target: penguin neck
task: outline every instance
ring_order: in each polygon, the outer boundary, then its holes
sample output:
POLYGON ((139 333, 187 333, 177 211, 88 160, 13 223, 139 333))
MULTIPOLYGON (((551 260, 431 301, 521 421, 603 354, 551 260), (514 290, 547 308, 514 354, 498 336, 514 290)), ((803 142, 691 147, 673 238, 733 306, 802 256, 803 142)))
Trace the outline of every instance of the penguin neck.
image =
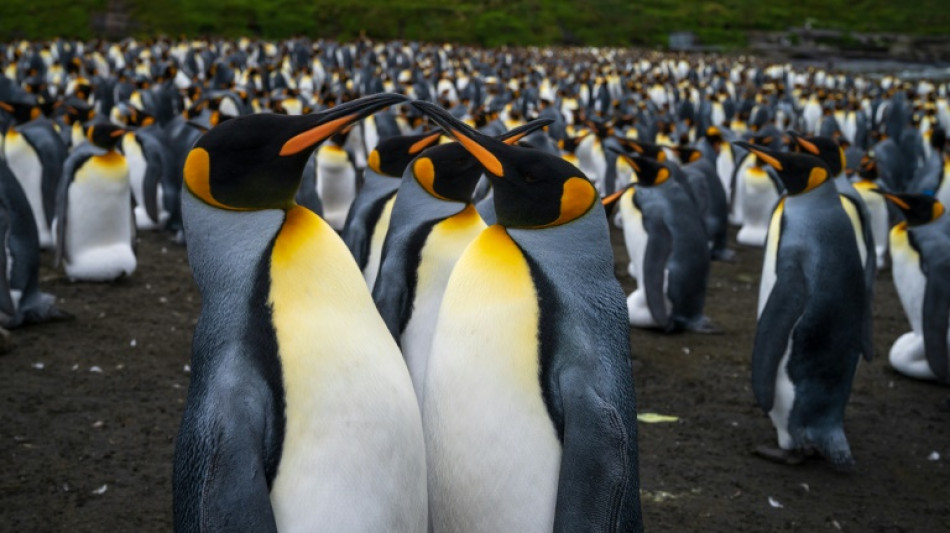
POLYGON ((253 285, 258 279, 258 270, 275 237, 283 225, 285 214, 283 210, 274 209, 257 211, 228 211, 209 206, 194 196, 187 188, 183 188, 182 200, 182 214, 189 261, 197 285, 202 295, 204 305, 235 305, 250 292, 253 285))

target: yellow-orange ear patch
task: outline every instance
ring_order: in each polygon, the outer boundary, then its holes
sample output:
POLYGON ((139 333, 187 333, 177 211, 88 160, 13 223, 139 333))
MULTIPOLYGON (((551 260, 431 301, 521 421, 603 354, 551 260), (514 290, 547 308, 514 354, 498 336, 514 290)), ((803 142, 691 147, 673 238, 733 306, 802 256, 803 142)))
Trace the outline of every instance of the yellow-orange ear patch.
POLYGON ((210 158, 208 152, 202 148, 194 148, 189 153, 184 164, 183 175, 183 181, 191 192, 197 197, 206 203, 215 207, 226 209, 236 209, 218 202, 212 195, 210 189, 210 158))
POLYGON ((808 183, 804 191, 809 191, 820 185, 826 181, 828 177, 828 172, 824 168, 818 167, 813 167, 809 174, 808 183))
POLYGON ((450 200, 437 193, 434 189, 435 171, 433 163, 431 159, 427 157, 420 157, 413 163, 413 174, 418 182, 430 195, 443 200, 450 200))
POLYGON ((661 184, 669 179, 670 175, 670 171, 666 168, 661 168, 658 172, 655 180, 655 184, 657 185, 661 184))
POLYGON ((560 225, 569 222, 578 218, 588 211, 596 202, 598 195, 595 189, 587 179, 576 177, 570 177, 563 185, 559 217, 553 222, 539 226, 539 228, 551 227, 560 225))
POLYGON ((367 159, 367 165, 370 169, 379 174, 382 174, 380 167, 380 158, 378 150, 374 149, 369 155, 367 159))
POLYGON ((935 220, 945 213, 945 208, 943 204, 939 202, 935 202, 933 206, 932 220, 935 220))

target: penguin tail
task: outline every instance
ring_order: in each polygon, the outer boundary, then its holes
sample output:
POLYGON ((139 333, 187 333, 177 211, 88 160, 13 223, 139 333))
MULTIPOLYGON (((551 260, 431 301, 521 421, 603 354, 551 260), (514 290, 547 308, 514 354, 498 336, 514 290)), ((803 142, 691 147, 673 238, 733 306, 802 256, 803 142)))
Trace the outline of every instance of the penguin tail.
POLYGON ((853 470, 854 466, 854 460, 852 456, 849 444, 841 426, 825 430, 809 439, 810 443, 826 460, 830 462, 834 469, 840 472, 849 472, 853 470))

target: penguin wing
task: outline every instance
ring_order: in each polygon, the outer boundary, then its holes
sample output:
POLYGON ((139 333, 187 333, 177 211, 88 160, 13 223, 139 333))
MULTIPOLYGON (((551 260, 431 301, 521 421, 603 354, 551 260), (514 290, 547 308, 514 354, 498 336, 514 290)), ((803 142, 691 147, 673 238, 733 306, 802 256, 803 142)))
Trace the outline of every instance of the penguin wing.
POLYGON ((14 304, 11 297, 9 280, 6 274, 9 270, 7 265, 11 258, 7 253, 8 248, 11 228, 10 224, 9 213, 5 206, 0 200, 0 270, 0 309, 0 323, 4 323, 9 318, 13 317, 16 312, 14 304))
POLYGON ((766 413, 772 409, 774 398, 775 378, 781 361, 788 349, 791 335, 796 324, 804 311, 806 302, 806 279, 799 262, 784 257, 780 247, 775 283, 758 321, 754 344, 752 366, 752 381, 753 391, 758 404, 766 413))
POLYGON ((163 159, 160 154, 155 151, 157 149, 151 143, 143 139, 141 144, 145 147, 144 154, 146 162, 146 169, 142 184, 144 199, 144 205, 146 213, 151 220, 156 223, 159 221, 158 194, 158 187, 160 186, 163 173, 163 159))
POLYGON ((24 135, 33 146, 42 163, 41 185, 42 199, 47 225, 51 225, 56 201, 58 188, 63 172, 63 163, 67 156, 67 150, 62 140, 51 126, 47 128, 33 127, 24 131, 24 135))
MULTIPOLYGON (((844 193, 840 195, 854 206, 858 213, 861 226, 858 238, 863 240, 866 252, 865 264, 863 264, 866 299, 868 303, 872 302, 877 271, 874 240, 870 224, 870 215, 866 205, 856 192, 844 193)), ((873 318, 872 307, 869 303, 865 308, 864 316, 862 318, 862 328, 861 347, 863 356, 867 362, 873 359, 873 318)))
POLYGON ((922 314, 923 320, 923 333, 925 353, 929 366, 941 381, 950 383, 950 361, 948 361, 948 347, 947 336, 950 323, 950 273, 950 261, 943 261, 939 266, 927 265, 927 281, 925 289, 922 314))
POLYGON ((87 143, 77 148, 66 160, 63 166, 63 173, 56 196, 56 207, 55 211, 56 229, 54 267, 58 267, 63 259, 65 252, 65 241, 67 221, 68 191, 77 170, 90 158, 96 153, 96 149, 87 143))
MULTIPOLYGON (((266 450, 270 448, 273 428, 269 427, 267 414, 269 385, 245 368, 215 368, 219 375, 205 377, 201 393, 192 385, 176 443, 173 479, 173 500, 175 531, 220 531, 277 533, 277 529, 269 494, 266 450)), ((200 355, 208 361, 246 361, 254 358, 237 347, 224 348, 200 355)))
POLYGON ((644 217, 644 224, 648 237, 643 263, 644 278, 642 282, 648 308, 653 318, 662 328, 670 322, 666 307, 665 274, 668 260, 672 252, 672 235, 665 223, 658 215, 651 217, 644 217))

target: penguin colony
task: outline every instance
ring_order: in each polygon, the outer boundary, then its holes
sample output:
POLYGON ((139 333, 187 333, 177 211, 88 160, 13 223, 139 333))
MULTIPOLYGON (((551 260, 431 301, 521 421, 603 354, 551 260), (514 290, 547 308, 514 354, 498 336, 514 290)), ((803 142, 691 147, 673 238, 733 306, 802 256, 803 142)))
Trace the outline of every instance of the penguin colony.
POLYGON ((950 214, 948 83, 859 76, 741 59, 674 57, 623 50, 486 50, 396 42, 240 41, 17 42, 0 45, 0 259, 0 325, 7 328, 68 317, 38 285, 40 249, 50 249, 68 279, 107 282, 135 274, 135 231, 164 231, 186 246, 203 303, 193 343, 193 378, 175 452, 174 519, 178 531, 541 531, 641 531, 635 407, 628 327, 724 334, 703 311, 711 261, 730 261, 735 245, 764 247, 756 336, 750 361, 754 397, 776 428, 777 446, 757 449, 763 458, 793 465, 816 456, 843 470, 854 464, 842 421, 858 362, 873 358, 871 309, 876 275, 889 268, 912 329, 889 348, 893 368, 914 378, 950 383, 950 214), (625 296, 612 272, 608 226, 621 228, 637 290, 625 296))

